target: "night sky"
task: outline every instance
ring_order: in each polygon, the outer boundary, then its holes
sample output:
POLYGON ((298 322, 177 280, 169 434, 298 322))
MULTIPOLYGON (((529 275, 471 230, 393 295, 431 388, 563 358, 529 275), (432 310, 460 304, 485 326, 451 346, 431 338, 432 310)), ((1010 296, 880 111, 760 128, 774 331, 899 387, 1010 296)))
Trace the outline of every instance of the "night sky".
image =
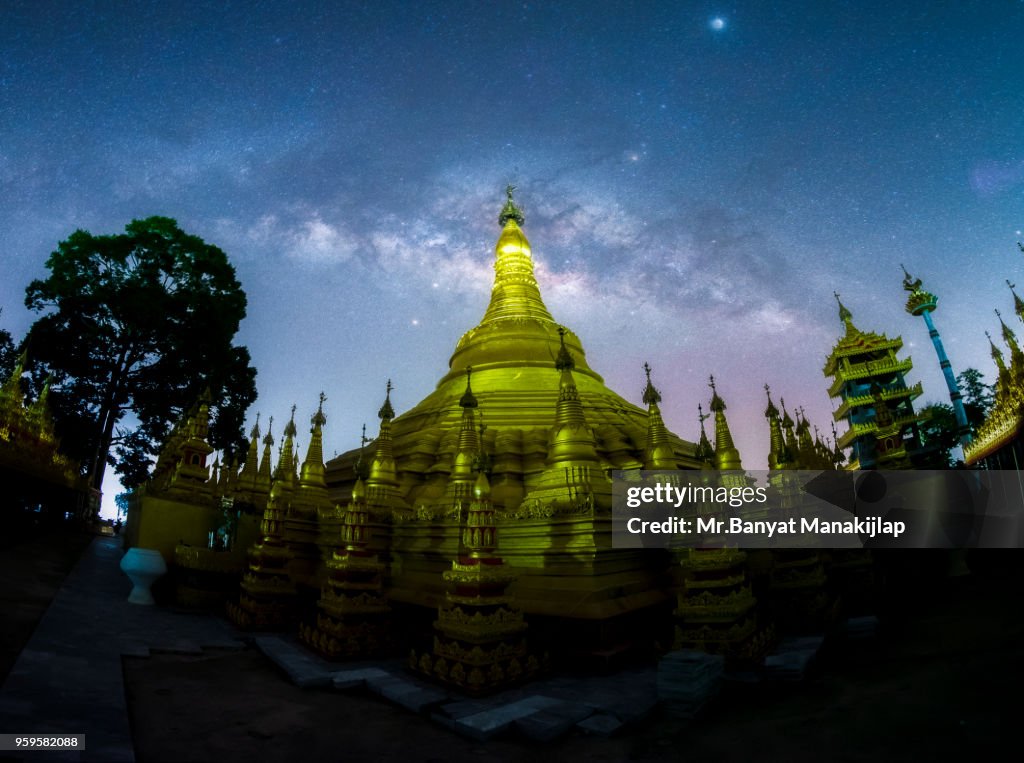
POLYGON ((239 338, 253 353, 264 423, 272 413, 278 435, 293 401, 306 422, 322 388, 327 394, 326 455, 355 447, 363 421, 374 435, 385 383, 391 377, 399 414, 433 390, 460 335, 477 323, 487 305, 503 187, 517 183, 543 295, 554 317, 580 334, 591 366, 620 394, 639 405, 645 360, 651 362, 668 426, 687 440, 697 438, 697 403, 708 401, 707 375, 715 373, 746 468, 764 469, 768 447, 763 384, 828 433, 832 407, 820 368, 842 329, 832 292, 838 289, 859 328, 903 335, 928 401, 949 401, 923 322, 904 313, 901 262, 941 298, 935 318, 956 371, 972 365, 995 378, 984 330, 997 328, 996 306, 1020 329, 1004 279, 1024 281, 1024 257, 1015 246, 1024 224, 1024 8, 1019 2, 600 3, 208 3, 2 2, 0 11, 0 324, 20 339, 34 318, 23 306, 26 283, 45 274, 46 255, 75 229, 117 233, 133 218, 164 214, 229 253, 250 302, 239 338))

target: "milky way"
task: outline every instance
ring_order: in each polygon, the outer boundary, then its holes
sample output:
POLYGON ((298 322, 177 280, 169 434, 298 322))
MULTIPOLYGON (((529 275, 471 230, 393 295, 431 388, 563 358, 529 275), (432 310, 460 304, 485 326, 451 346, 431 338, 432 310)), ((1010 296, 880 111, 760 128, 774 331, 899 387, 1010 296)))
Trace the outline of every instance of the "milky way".
POLYGON ((668 426, 689 440, 697 437, 696 403, 708 400, 707 375, 715 373, 747 468, 764 468, 769 438, 763 416, 764 382, 828 433, 831 408, 820 368, 841 328, 831 291, 840 290, 859 327, 904 336, 929 401, 947 397, 923 323, 903 313, 901 261, 941 299, 935 318, 955 367, 975 366, 994 377, 983 331, 1013 305, 1003 279, 1024 281, 1024 259, 1015 246, 1022 220, 1023 10, 1021 4, 843 3, 732 3, 719 29, 713 10, 658 4, 371 3, 365 4, 41 3, 6 3, 0 37, 0 323, 18 337, 32 322, 22 300, 28 280, 43 275, 46 255, 75 228, 116 233, 132 218, 161 214, 228 251, 250 300, 241 335, 259 369, 257 409, 282 419, 294 401, 308 418, 322 389, 328 393, 326 452, 354 447, 364 420, 373 432, 386 378, 393 378, 398 413, 425 397, 443 373, 459 335, 477 323, 486 305, 503 187, 517 183, 543 294, 553 315, 581 335, 591 365, 619 392, 639 403, 645 361, 652 363, 668 426))

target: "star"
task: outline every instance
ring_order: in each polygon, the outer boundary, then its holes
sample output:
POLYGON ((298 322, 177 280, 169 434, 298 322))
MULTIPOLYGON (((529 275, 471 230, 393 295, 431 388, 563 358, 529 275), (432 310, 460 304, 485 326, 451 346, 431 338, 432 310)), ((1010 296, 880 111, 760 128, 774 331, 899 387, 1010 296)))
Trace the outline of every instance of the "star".
POLYGON ((712 30, 717 31, 722 31, 726 26, 726 21, 723 17, 717 16, 710 20, 709 25, 712 30))

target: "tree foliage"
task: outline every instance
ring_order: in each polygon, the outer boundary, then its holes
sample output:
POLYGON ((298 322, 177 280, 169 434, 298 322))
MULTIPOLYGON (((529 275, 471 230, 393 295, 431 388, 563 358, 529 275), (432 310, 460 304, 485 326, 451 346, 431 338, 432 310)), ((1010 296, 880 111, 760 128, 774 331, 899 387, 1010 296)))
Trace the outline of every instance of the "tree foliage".
POLYGON ((928 418, 922 422, 920 429, 923 444, 925 448, 934 451, 934 467, 949 468, 954 467, 953 451, 959 443, 958 427, 953 406, 943 403, 931 402, 921 408, 920 412, 926 414, 928 418))
MULTIPOLYGON (((920 429, 924 446, 935 451, 937 466, 950 467, 954 466, 953 450, 959 445, 959 429, 952 405, 932 401, 919 410, 929 416, 920 429)), ((982 373, 975 368, 966 368, 957 378, 968 423, 972 431, 976 432, 984 421, 993 404, 993 396, 992 387, 984 383, 982 373)))
MULTIPOLYGON (((17 349, 11 335, 7 330, 0 328, 0 383, 6 380, 13 371, 15 365, 17 353, 17 349)), ((0 308, 0 314, 2 314, 2 308, 0 308)))
POLYGON ((984 375, 975 368, 967 368, 956 378, 962 394, 962 400, 969 425, 975 433, 984 421, 990 410, 994 401, 992 386, 983 382, 984 375))
POLYGON ((115 466, 127 488, 145 480, 152 455, 174 423, 208 385, 213 397, 210 442, 231 455, 246 447, 242 427, 246 410, 255 398, 255 374, 247 348, 232 343, 245 312, 246 298, 224 251, 182 231, 172 218, 154 217, 130 222, 123 234, 96 236, 80 229, 58 245, 45 264, 51 273, 45 280, 35 280, 26 288, 26 306, 43 314, 31 327, 28 338, 36 383, 45 375, 52 375, 51 394, 55 420, 66 452, 82 462, 94 486, 100 487, 106 464, 115 466))

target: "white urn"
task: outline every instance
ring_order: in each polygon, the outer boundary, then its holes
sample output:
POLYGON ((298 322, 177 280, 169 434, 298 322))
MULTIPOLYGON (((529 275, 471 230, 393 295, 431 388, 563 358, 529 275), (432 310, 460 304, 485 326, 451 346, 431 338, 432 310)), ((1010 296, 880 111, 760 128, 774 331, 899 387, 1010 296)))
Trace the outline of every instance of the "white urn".
POLYGON ((121 569, 129 578, 134 586, 128 598, 129 603, 147 605, 151 605, 155 603, 150 589, 153 583, 167 572, 167 566, 160 552, 154 549, 131 547, 122 558, 120 564, 121 569))

